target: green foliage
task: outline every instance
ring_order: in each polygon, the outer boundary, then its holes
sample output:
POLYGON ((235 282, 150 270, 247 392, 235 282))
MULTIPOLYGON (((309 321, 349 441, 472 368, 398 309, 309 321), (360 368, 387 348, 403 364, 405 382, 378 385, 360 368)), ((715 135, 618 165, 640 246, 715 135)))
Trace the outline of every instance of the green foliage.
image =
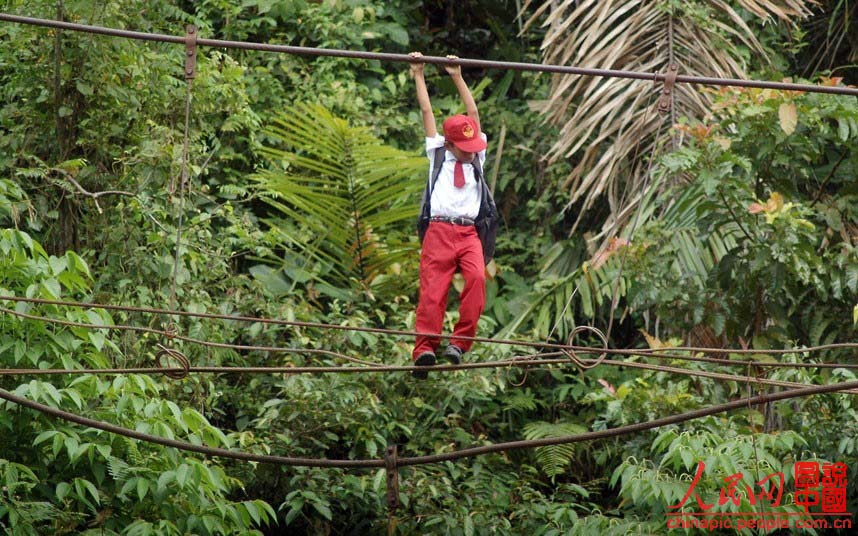
POLYGON ((39 484, 38 478, 29 467, 0 458, 0 480, 3 484, 2 488, 3 492, 0 496, 0 520, 8 518, 10 527, 13 527, 13 534, 38 534, 37 529, 44 530, 50 525, 50 521, 59 516, 60 512, 50 502, 21 500, 21 498, 29 496, 31 490, 39 484))
POLYGON ((270 148, 264 152, 279 169, 264 171, 257 176, 261 196, 282 215, 268 220, 278 251, 286 250, 287 273, 295 274, 300 283, 312 278, 330 288, 349 287, 367 292, 370 288, 397 283, 396 272, 405 257, 414 254, 418 245, 413 239, 413 225, 403 226, 416 220, 418 196, 423 184, 419 179, 426 166, 425 158, 415 157, 384 145, 363 128, 349 126, 347 122, 336 118, 320 106, 304 105, 286 110, 273 124, 268 135, 286 146, 285 150, 270 148))
POLYGON ((717 105, 720 122, 707 125, 678 124, 676 135, 684 145, 661 158, 650 193, 640 211, 640 221, 631 246, 627 243, 631 227, 587 263, 577 243, 557 243, 546 253, 537 284, 509 298, 515 316, 505 324, 508 332, 526 329, 543 338, 553 329, 561 338, 574 324, 573 318, 597 319, 604 315, 615 291, 626 298, 626 311, 649 316, 654 312, 668 335, 682 335, 705 326, 719 339, 755 341, 757 345, 823 344, 848 338, 855 331, 845 319, 851 318, 856 288, 854 229, 854 189, 849 179, 856 168, 855 140, 858 110, 852 100, 818 95, 793 95, 764 90, 723 91, 717 105), (621 265, 624 276, 617 287, 616 279, 621 265))
MULTIPOLYGON (((543 472, 552 479, 565 471, 575 453, 576 444, 561 444, 541 447, 536 448, 536 460, 543 472)), ((575 424, 532 422, 526 425, 524 429, 524 437, 529 440, 576 435, 586 431, 585 427, 575 424)))
POLYGON ((22 213, 28 209, 29 205, 25 200, 25 194, 18 184, 9 180, 3 179, 0 182, 0 223, 5 225, 10 223, 17 225, 21 219, 22 213))
MULTIPOLYGON (((228 494, 242 483, 227 474, 222 467, 166 449, 143 445, 119 436, 106 435, 95 429, 82 429, 4 402, 0 424, 7 438, 0 450, 0 478, 5 484, 0 506, 0 525, 13 534, 35 534, 43 531, 64 534, 95 527, 107 534, 136 534, 144 524, 160 534, 179 534, 190 531, 202 534, 218 534, 268 524, 276 514, 262 501, 229 501, 228 494), (155 528, 154 520, 170 520, 155 528)), ((181 438, 230 448, 233 440, 209 423, 198 411, 169 401, 170 388, 148 376, 118 376, 110 382, 88 374, 50 382, 3 379, 3 387, 33 401, 167 438, 181 438)), ((0 325, 0 360, 6 367, 61 368, 106 367, 122 353, 103 331, 53 325, 5 314, 0 325)), ((0 292, 56 300, 87 291, 91 277, 86 263, 72 251, 61 257, 49 256, 38 242, 22 231, 0 229, 0 292)), ((72 309, 17 303, 16 312, 53 316, 82 323, 109 325, 113 322, 105 311, 72 309)))
MULTIPOLYGON (((189 189, 185 194, 181 239, 177 244, 181 196, 165 191, 180 173, 185 95, 183 48, 2 23, 0 61, 0 293, 328 323, 405 329, 413 325, 416 267, 413 219, 427 165, 419 150, 419 120, 406 64, 201 48, 191 104, 189 189)), ((537 116, 557 79, 534 73, 465 70, 491 141, 488 171, 504 219, 495 278, 478 335, 564 339, 576 324, 605 322, 624 255, 615 343, 637 344, 640 327, 670 342, 708 329, 733 345, 739 336, 756 347, 852 340, 856 305, 854 104, 828 97, 750 91, 720 94, 711 127, 682 123, 675 135, 682 148, 661 159, 634 238, 628 228, 605 251, 592 251, 590 235, 568 234, 580 215, 568 203, 566 177, 578 163, 574 158, 549 166, 542 158, 563 134, 537 116)), ((179 382, 154 376, 2 377, 1 387, 42 403, 157 435, 258 453, 338 459, 377 458, 393 443, 405 457, 525 438, 553 437, 645 421, 742 395, 746 385, 613 367, 578 373, 565 365, 530 372, 482 370, 433 375, 417 384, 406 373, 321 375, 193 375, 179 382)), ((826 395, 609 441, 519 451, 399 470, 402 506, 391 520, 398 534, 536 534, 651 533, 664 528, 653 524, 700 458, 707 462, 707 495, 734 469, 764 471, 802 456, 856 463, 856 407, 846 395, 826 395)), ((0 530, 14 534, 125 534, 382 533, 388 528, 384 471, 293 468, 205 459, 56 421, 5 403, 0 410, 0 530)), ((516 2, 478 0, 467 10, 409 0, 263 0, 148 3, 14 0, 2 11, 176 35, 191 21, 208 37, 298 45, 539 62, 541 30, 519 33, 516 2)), ((324 349, 387 365, 409 363, 410 338, 182 317, 173 326, 183 335, 226 344, 292 347, 289 352, 205 347, 171 340, 196 365, 341 365, 339 357, 301 353, 301 349, 324 349)), ((68 368, 153 365, 153 335, 68 327, 27 320, 0 313, 0 367, 68 368)), ((162 328, 168 317, 41 305, 4 303, 19 312, 102 325, 117 323, 162 328)), ((785 369, 770 373, 774 379, 815 384, 854 379, 853 371, 785 369)), ((439 113, 461 112, 448 76, 427 68, 439 113)), ((533 350, 476 344, 468 360, 502 359, 533 350)), ((595 206, 578 228, 599 229, 612 207, 595 206)), ((682 18, 712 24, 699 6, 675 1, 682 18)), ((782 44, 784 27, 770 24, 760 41, 771 50, 782 44)), ((734 369, 684 362, 688 368, 724 372, 734 369)), ((820 357, 797 352, 781 358, 795 362, 820 357)))
MULTIPOLYGON (((700 423, 702 429, 695 432, 678 432, 672 428, 663 431, 654 439, 652 447, 653 461, 630 458, 616 468, 612 477, 612 483, 620 484, 620 495, 629 502, 629 510, 652 517, 648 525, 654 531, 664 524, 667 511, 698 511, 697 499, 693 493, 686 503, 682 503, 699 463, 703 463, 704 471, 694 488, 694 493, 715 512, 749 512, 754 508, 749 501, 747 488, 756 494, 761 492, 760 482, 770 475, 781 473, 783 478, 783 495, 779 505, 766 501, 765 508, 767 512, 794 513, 804 510, 791 502, 788 490, 792 488, 793 468, 795 461, 816 461, 817 457, 796 457, 796 449, 806 441, 797 433, 739 435, 732 431, 725 438, 722 424, 712 419, 700 423), (727 493, 724 501, 719 500, 726 486, 724 478, 738 474, 742 476, 735 484, 735 500, 727 493), (668 509, 681 505, 682 509, 668 509)), ((754 534, 751 529, 743 529, 741 534, 754 534)))
POLYGON ((705 126, 680 126, 680 133, 688 136, 688 146, 664 158, 662 168, 667 177, 690 177, 673 201, 662 204, 662 214, 651 219, 640 234, 645 247, 629 266, 640 282, 629 294, 630 307, 641 310, 658 303, 658 315, 675 329, 689 329, 700 323, 714 327, 716 335, 732 340, 741 337, 763 347, 770 344, 786 345, 796 341, 812 345, 847 339, 854 332, 847 322, 831 323, 827 319, 847 319, 854 303, 847 295, 857 292, 851 273, 856 260, 855 246, 845 230, 853 228, 852 208, 842 201, 855 197, 849 178, 858 164, 854 140, 858 133, 858 110, 852 100, 816 95, 795 96, 766 91, 726 91, 719 107, 721 123, 705 126))

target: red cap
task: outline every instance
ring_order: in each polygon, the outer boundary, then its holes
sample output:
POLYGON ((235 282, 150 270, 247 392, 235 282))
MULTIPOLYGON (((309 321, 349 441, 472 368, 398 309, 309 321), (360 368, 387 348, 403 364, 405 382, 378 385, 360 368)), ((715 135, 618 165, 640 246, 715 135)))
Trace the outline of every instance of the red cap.
POLYGON ((475 121, 467 115, 454 115, 445 120, 442 127, 446 141, 450 141, 459 149, 466 152, 473 153, 479 152, 485 149, 487 145, 481 136, 475 121))

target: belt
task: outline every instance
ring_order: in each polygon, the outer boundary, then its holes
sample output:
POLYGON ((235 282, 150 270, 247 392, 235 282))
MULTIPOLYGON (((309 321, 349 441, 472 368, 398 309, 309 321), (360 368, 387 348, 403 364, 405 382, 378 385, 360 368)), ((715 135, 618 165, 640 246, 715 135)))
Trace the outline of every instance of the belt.
POLYGON ((464 217, 452 217, 434 216, 430 218, 430 222, 440 222, 447 223, 455 225, 464 226, 473 226, 476 222, 472 219, 464 217))

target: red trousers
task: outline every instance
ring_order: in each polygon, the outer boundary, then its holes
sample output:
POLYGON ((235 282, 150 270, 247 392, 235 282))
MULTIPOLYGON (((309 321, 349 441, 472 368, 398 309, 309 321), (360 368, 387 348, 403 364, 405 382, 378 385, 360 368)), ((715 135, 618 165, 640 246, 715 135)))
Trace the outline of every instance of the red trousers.
MULTIPOLYGON (((459 319, 455 326, 450 342, 465 351, 469 351, 474 341, 457 339, 456 336, 475 337, 477 324, 485 305, 485 267, 481 243, 474 226, 462 226, 441 222, 431 222, 423 239, 420 269, 420 293, 416 316, 416 332, 441 334, 448 293, 453 276, 457 269, 461 272, 465 282, 464 288, 460 296, 459 319)), ((440 337, 418 336, 412 355, 412 360, 426 352, 435 352, 440 342, 440 337)))

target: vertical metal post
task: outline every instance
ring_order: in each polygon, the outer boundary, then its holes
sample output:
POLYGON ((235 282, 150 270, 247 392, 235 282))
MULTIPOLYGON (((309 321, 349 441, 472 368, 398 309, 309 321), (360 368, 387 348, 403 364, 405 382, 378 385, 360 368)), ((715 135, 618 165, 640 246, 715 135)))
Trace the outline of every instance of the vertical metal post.
POLYGON ((398 450, 396 445, 389 445, 385 452, 385 460, 387 491, 388 517, 388 535, 392 535, 395 531, 395 525, 393 522, 393 517, 400 504, 399 497, 398 467, 397 462, 397 452, 398 450))
MULTIPOLYGON (((171 311, 176 309, 176 292, 183 223, 183 216, 188 178, 189 142, 189 135, 192 91, 192 87, 197 61, 197 27, 189 24, 186 28, 186 57, 184 75, 186 82, 185 114, 181 168, 180 199, 178 210, 176 239, 170 305, 171 311)), ((175 177, 171 177, 169 192, 171 196, 175 193, 175 177)), ((171 323, 176 320, 172 317, 171 323)))
POLYGON ((674 63, 670 64, 665 78, 661 96, 658 101, 658 111, 661 113, 666 113, 671 111, 673 107, 673 92, 678 72, 678 65, 674 63))
POLYGON ((187 79, 193 79, 195 76, 195 69, 197 61, 197 29, 195 25, 188 25, 186 28, 186 40, 185 38, 186 48, 185 77, 187 79))
MULTIPOLYGON (((185 132, 183 148, 183 167, 180 187, 184 189, 187 176, 187 166, 188 136, 190 105, 190 97, 192 81, 195 77, 197 61, 197 29, 195 25, 187 25, 185 38, 186 52, 184 74, 187 83, 185 132)), ((175 177, 173 177, 170 182, 169 193, 174 194, 176 190, 175 177)))

